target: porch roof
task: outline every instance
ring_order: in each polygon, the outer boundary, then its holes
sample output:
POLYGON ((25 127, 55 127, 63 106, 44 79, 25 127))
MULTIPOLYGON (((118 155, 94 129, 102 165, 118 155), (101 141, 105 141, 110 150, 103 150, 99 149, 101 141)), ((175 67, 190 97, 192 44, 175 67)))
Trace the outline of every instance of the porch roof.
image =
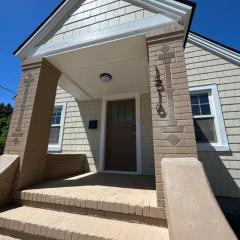
MULTIPOLYGON (((143 1, 135 0, 126 0, 135 5, 154 12, 157 13, 156 18, 151 20, 146 25, 138 22, 138 25, 144 25, 145 28, 153 29, 154 27, 161 28, 159 27, 178 23, 184 26, 185 30, 185 41, 186 41, 194 10, 196 4, 188 1, 189 0, 147 0, 143 1)), ((29 58, 30 58, 48 55, 47 52, 50 51, 49 49, 37 51, 42 41, 47 38, 60 23, 86 1, 82 0, 63 0, 62 2, 53 12, 19 47, 14 53, 18 57, 23 60, 29 58)), ((79 48, 79 44, 77 40, 70 43, 71 47, 67 45, 68 49, 73 47, 75 48, 79 48)), ((135 35, 132 33, 136 32, 135 27, 129 35, 135 35)), ((141 33, 147 29, 139 31, 141 33)), ((65 42, 64 47, 67 47, 65 42)), ((63 46, 60 46, 61 51, 63 46)), ((89 41, 89 38, 85 39, 89 41)), ((99 33, 96 35, 100 35, 99 33)))

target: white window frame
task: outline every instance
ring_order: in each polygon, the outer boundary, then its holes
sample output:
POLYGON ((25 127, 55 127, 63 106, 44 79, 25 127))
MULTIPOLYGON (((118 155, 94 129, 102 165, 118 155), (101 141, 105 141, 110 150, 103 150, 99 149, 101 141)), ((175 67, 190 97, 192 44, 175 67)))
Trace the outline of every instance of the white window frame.
MULTIPOLYGON (((62 149, 62 145, 63 135, 65 120, 66 104, 67 103, 60 103, 62 104, 58 104, 54 105, 54 108, 58 107, 62 107, 61 118, 60 124, 58 125, 57 126, 61 125, 60 126, 60 129, 58 143, 56 144, 49 144, 48 147, 48 151, 51 152, 60 152, 62 149)), ((52 124, 51 123, 51 127, 56 125, 52 124)))
MULTIPOLYGON (((218 85, 215 84, 211 85, 197 86, 191 87, 189 88, 190 94, 205 92, 208 92, 209 96, 209 100, 211 112, 211 115, 204 115, 204 117, 213 117, 214 119, 215 130, 217 139, 217 143, 197 143, 197 147, 198 151, 228 151, 230 150, 229 146, 225 127, 223 117, 218 90, 217 86, 218 85)), ((198 116, 193 117, 198 119, 198 116)), ((203 118, 200 115, 199 118, 203 118)))

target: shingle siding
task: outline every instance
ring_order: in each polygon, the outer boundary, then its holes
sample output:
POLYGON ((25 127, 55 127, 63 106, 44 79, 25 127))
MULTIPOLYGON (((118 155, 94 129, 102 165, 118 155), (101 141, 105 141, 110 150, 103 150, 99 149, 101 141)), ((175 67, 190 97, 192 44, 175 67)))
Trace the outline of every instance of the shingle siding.
MULTIPOLYGON (((58 86, 55 103, 56 104, 66 103, 66 108, 64 128, 62 146, 62 153, 77 153, 86 154, 88 161, 89 166, 91 171, 97 171, 99 164, 99 151, 101 116, 102 102, 100 99, 96 100, 84 101, 79 101, 59 87, 58 86), (89 120, 98 120, 98 126, 97 130, 92 130, 88 129, 88 124, 89 120)), ((142 153, 142 170, 144 175, 154 175, 153 145, 152 138, 152 123, 150 111, 151 111, 150 94, 141 94, 140 98, 141 112, 141 131, 142 153)))
POLYGON ((155 15, 152 12, 145 10, 140 7, 131 4, 126 1, 118 0, 88 0, 83 3, 81 7, 76 10, 61 26, 53 35, 51 38, 45 41, 46 45, 50 44, 54 44, 70 38, 91 32, 95 32, 96 31, 113 27, 122 24, 124 24, 155 15))
POLYGON ((188 76, 189 86, 195 86, 217 84, 223 115, 225 125, 230 148, 230 152, 199 152, 199 158, 203 163, 211 185, 216 195, 235 197, 240 197, 240 193, 239 189, 240 185, 240 68, 237 66, 212 53, 190 43, 187 43, 185 53, 188 76))
POLYGON ((100 131, 100 127, 95 130, 88 129, 89 120, 98 120, 98 125, 100 126, 101 114, 101 100, 83 101, 79 101, 66 92, 62 89, 58 87, 56 99, 56 104, 60 103, 65 102, 67 103, 66 108, 64 129, 62 147, 62 152, 67 153, 79 153, 86 154, 88 161, 89 166, 91 171, 96 171, 99 164, 98 162, 99 158, 99 145, 100 131))
MULTIPOLYGON (((203 163, 208 177, 215 194, 221 196, 240 197, 239 189, 240 185, 240 68, 212 53, 187 42, 185 53, 189 86, 195 86, 217 84, 219 93, 222 111, 230 148, 230 152, 198 152, 199 158, 203 163)), ((100 126, 101 112, 101 100, 80 102, 62 90, 58 88, 56 102, 67 102, 66 117, 62 148, 63 152, 73 152, 86 153, 91 170, 95 171, 98 165, 100 129, 96 130, 88 130, 87 127, 88 120, 93 119, 97 119, 100 126)), ((154 174, 153 144, 152 139, 152 127, 150 98, 150 94, 141 94, 141 118, 142 164, 143 174, 154 174)))

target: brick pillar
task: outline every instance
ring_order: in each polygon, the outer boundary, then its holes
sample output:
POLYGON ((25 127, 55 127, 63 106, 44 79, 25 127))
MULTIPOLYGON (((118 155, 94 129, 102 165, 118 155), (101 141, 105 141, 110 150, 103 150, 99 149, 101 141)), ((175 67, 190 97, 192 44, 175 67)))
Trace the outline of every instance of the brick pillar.
POLYGON ((164 193, 163 188, 162 179, 161 160, 166 157, 170 158, 193 157, 197 156, 196 144, 193 123, 188 85, 187 74, 185 64, 183 45, 183 31, 179 25, 162 30, 151 32, 146 35, 149 57, 150 83, 153 130, 153 135, 155 170, 158 206, 165 207, 164 193))
POLYGON ((7 141, 5 149, 5 154, 15 154, 20 156, 20 167, 17 175, 16 188, 21 189, 39 183, 43 180, 46 156, 47 152, 50 129, 51 118, 55 99, 57 85, 60 73, 52 64, 45 59, 39 61, 24 63, 22 67, 22 75, 17 96, 15 100, 15 106, 8 135, 7 141))

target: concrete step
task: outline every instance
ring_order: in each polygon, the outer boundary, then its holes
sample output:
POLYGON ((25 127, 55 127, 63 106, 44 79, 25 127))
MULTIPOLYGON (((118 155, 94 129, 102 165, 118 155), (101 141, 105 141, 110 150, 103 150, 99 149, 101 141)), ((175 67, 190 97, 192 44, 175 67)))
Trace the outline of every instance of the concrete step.
POLYGON ((21 240, 18 238, 11 237, 9 236, 5 236, 0 234, 0 240, 21 240))
POLYGON ((97 216, 103 218, 114 219, 145 224, 159 226, 167 226, 166 219, 161 218, 163 209, 148 206, 132 205, 126 202, 113 202, 105 200, 103 201, 97 201, 89 199, 86 199, 62 198, 58 196, 50 195, 45 196, 37 195, 37 199, 31 198, 31 194, 29 194, 30 199, 21 198, 18 202, 20 205, 44 209, 48 209, 52 210, 79 214, 93 216, 97 216), (41 198, 41 200, 38 199, 41 198))
POLYGON ((125 240, 135 240, 133 239, 142 240, 169 240, 168 229, 163 227, 152 226, 109 219, 105 219, 96 217, 49 210, 24 206, 5 211, 0 213, 0 234, 2 234, 17 237, 21 239, 40 239, 44 240, 49 239, 68 240, 94 239, 125 240))
POLYGON ((157 207, 156 191, 144 183, 148 181, 148 178, 132 176, 128 176, 130 182, 127 186, 122 184, 123 178, 122 176, 100 175, 95 176, 92 174, 85 174, 75 177, 49 182, 33 188, 21 191, 17 196, 17 202, 21 205, 38 208, 48 209, 73 213, 78 213, 84 215, 88 215, 121 220, 159 226, 166 226, 166 220, 164 208, 157 207), (140 187, 132 182, 138 180, 143 182, 140 187))

